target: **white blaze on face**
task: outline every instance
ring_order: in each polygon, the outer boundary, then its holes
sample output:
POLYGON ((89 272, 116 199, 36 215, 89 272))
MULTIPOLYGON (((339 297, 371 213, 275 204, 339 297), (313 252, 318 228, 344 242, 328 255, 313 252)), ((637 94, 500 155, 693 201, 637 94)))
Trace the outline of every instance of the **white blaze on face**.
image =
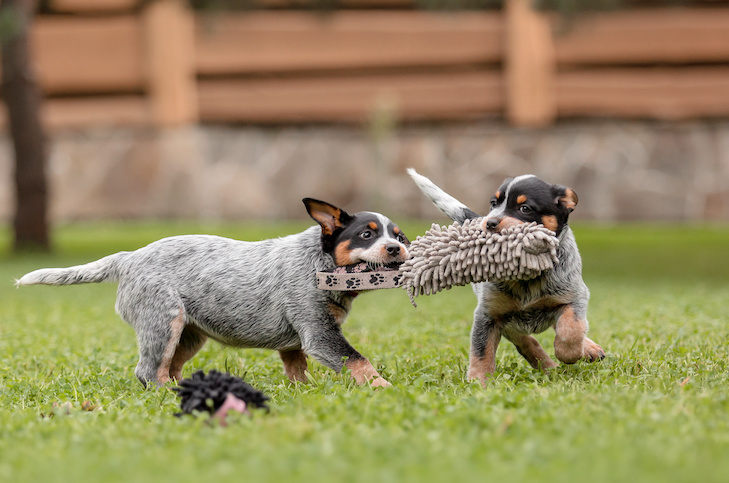
POLYGON ((381 232, 378 238, 367 248, 356 248, 351 251, 352 264, 358 261, 363 261, 377 265, 382 265, 394 262, 403 262, 410 257, 406 246, 389 233, 388 228, 392 221, 388 218, 381 214, 372 212, 367 212, 376 218, 380 226, 381 232), (387 253, 386 247, 392 244, 400 245, 400 252, 398 256, 394 258, 387 253))
POLYGON ((485 219, 496 218, 500 218, 503 214, 506 208, 512 187, 517 183, 525 179, 531 178, 537 176, 530 174, 522 175, 515 178, 506 186, 504 195, 503 200, 498 206, 493 209, 486 215, 485 219))

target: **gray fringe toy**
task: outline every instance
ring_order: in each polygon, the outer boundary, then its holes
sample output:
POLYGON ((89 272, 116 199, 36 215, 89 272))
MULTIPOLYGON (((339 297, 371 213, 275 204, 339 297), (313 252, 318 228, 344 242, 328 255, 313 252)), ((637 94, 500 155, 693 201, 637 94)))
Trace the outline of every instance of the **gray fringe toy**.
POLYGON ((543 271, 551 268, 558 261, 556 251, 559 242, 552 231, 536 223, 520 224, 504 229, 499 233, 483 232, 480 218, 465 221, 462 225, 456 222, 446 227, 435 224, 422 236, 418 236, 408 249, 412 257, 399 266, 404 278, 403 283, 414 306, 414 296, 433 294, 453 286, 466 285, 473 282, 516 280, 527 280, 535 278, 543 271))
POLYGON ((317 273, 318 287, 327 290, 347 290, 356 291, 384 288, 405 287, 412 303, 416 307, 414 297, 420 295, 430 295, 451 287, 485 281, 496 282, 508 280, 527 280, 535 278, 543 271, 551 269, 558 260, 556 252, 559 242, 554 233, 538 223, 520 224, 504 229, 499 233, 484 232, 481 228, 482 218, 467 220, 462 224, 455 222, 448 226, 432 225, 431 229, 411 243, 409 250, 411 258, 400 265, 398 270, 374 270, 364 267, 353 270, 339 270, 317 273))

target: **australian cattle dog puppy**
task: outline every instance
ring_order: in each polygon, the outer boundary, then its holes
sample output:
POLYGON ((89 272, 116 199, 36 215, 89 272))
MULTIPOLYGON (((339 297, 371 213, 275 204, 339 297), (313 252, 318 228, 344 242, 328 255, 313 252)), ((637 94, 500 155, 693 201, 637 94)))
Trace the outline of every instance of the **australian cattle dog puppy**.
POLYGON ((352 347, 342 334, 341 326, 349 312, 356 293, 326 291, 316 288, 315 272, 365 261, 376 266, 405 261, 408 257, 408 241, 403 232, 388 218, 378 213, 362 212, 352 215, 328 203, 308 198, 303 200, 309 214, 319 225, 286 237, 253 242, 240 241, 216 236, 190 235, 165 238, 132 252, 120 252, 87 264, 68 268, 39 269, 17 280, 18 285, 62 285, 103 282, 118 282, 116 311, 136 332, 140 355, 135 374, 143 384, 153 383, 160 385, 172 379, 180 380, 183 365, 211 338, 227 345, 246 348, 265 348, 279 351, 286 374, 291 381, 306 381, 307 355, 336 371, 346 366, 358 384, 369 382, 374 386, 389 386, 368 360, 352 347))
MULTIPOLYGON (((507 227, 522 223, 537 222, 556 233, 559 243, 557 254, 559 261, 554 267, 533 280, 472 284, 478 299, 471 334, 470 360, 468 378, 483 381, 496 370, 495 354, 502 336, 514 344, 521 355, 535 368, 548 369, 555 367, 555 363, 531 334, 540 333, 553 326, 555 332, 554 348, 557 359, 570 364, 582 359, 593 361, 603 358, 605 354, 600 346, 587 337, 588 323, 586 316, 589 297, 589 291, 582 278, 582 262, 573 234, 568 224, 568 217, 578 203, 578 197, 572 189, 548 183, 531 174, 505 180, 491 198, 491 211, 483 217, 482 226, 483 231, 498 232, 507 227)), ((446 193, 427 178, 410 169, 409 174, 423 193, 443 212, 457 222, 481 217, 462 203, 446 193)))

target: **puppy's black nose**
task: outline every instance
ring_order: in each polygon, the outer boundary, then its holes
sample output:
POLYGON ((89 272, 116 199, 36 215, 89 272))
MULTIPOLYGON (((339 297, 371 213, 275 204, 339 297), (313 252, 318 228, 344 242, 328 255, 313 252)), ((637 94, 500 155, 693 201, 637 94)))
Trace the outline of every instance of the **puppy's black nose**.
POLYGON ((490 218, 486 220, 485 225, 487 229, 493 231, 496 229, 499 224, 500 220, 496 218, 490 218))
POLYGON ((387 245, 386 246, 385 248, 388 254, 394 257, 399 255, 401 250, 401 249, 400 245, 392 243, 387 245))

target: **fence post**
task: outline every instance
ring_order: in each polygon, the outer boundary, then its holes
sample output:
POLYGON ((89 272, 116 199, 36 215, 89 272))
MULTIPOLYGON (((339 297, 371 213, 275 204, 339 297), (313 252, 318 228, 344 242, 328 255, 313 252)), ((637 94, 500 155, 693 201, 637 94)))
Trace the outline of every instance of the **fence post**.
POLYGON ((148 94, 150 98, 153 123, 160 127, 175 126, 198 121, 199 117, 195 71, 194 15, 183 0, 154 0, 147 5, 143 13, 148 79, 148 94))
POLYGON ((545 14, 535 11, 532 6, 532 0, 507 0, 505 6, 506 40, 505 65, 506 89, 506 113, 508 121, 513 125, 534 127, 548 125, 554 122, 557 113, 555 84, 556 68, 553 42, 549 20, 545 14))

